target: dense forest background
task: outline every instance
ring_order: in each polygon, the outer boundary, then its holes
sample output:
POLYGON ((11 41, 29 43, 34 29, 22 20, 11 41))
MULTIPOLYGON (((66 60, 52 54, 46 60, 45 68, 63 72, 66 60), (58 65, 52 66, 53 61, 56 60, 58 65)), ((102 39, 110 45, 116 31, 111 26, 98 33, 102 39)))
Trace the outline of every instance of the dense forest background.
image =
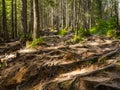
POLYGON ((97 34, 102 35, 115 36, 116 30, 119 32, 120 14, 120 1, 118 0, 87 0, 89 1, 83 0, 1 0, 0 3, 0 41, 9 41, 12 39, 18 39, 23 38, 21 39, 34 38, 32 39, 38 38, 42 30, 46 30, 47 29, 55 31, 65 33, 63 32, 72 30, 75 34, 80 36, 90 34, 97 34))

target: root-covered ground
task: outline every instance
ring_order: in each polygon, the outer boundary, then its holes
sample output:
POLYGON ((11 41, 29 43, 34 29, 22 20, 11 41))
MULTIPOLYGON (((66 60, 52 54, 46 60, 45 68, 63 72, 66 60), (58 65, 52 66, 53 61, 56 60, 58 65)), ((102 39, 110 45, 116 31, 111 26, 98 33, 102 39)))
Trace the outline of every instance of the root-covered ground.
POLYGON ((45 40, 45 44, 40 45, 34 49, 21 47, 20 41, 14 42, 1 44, 0 47, 0 90, 120 90, 120 40, 113 39, 105 37, 96 36, 92 36, 88 37, 83 41, 79 43, 74 43, 70 40, 73 36, 73 34, 68 34, 64 36, 54 35, 45 35, 43 36, 45 40))

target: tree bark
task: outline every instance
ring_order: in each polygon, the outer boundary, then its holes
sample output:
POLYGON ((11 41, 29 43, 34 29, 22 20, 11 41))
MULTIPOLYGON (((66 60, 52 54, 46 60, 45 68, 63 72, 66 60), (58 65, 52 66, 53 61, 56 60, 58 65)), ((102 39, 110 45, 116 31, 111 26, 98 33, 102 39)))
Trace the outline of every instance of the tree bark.
POLYGON ((66 28, 70 27, 69 26, 69 5, 68 0, 66 0, 66 28))
POLYGON ((4 40, 6 43, 9 39, 7 27, 7 23, 6 12, 6 5, 5 0, 2 0, 2 26, 4 34, 4 40))
POLYGON ((17 37, 17 32, 18 34, 17 27, 17 0, 15 0, 15 33, 14 31, 15 35, 14 35, 16 39, 17 37))
POLYGON ((11 22, 12 34, 12 39, 14 39, 14 28, 15 30, 14 23, 14 0, 11 0, 11 22))
POLYGON ((29 29, 29 34, 32 34, 33 30, 33 19, 34 21, 33 12, 33 0, 31 0, 30 3, 30 16, 29 29))
POLYGON ((33 39, 34 39, 38 38, 39 34, 39 9, 38 0, 33 0, 33 12, 34 20, 33 33, 33 39))
POLYGON ((118 25, 120 28, 120 0, 118 0, 118 25))
POLYGON ((27 33, 27 0, 22 0, 22 26, 24 35, 28 34, 27 33))
POLYGON ((75 0, 73 0, 72 5, 72 30, 75 30, 75 0))

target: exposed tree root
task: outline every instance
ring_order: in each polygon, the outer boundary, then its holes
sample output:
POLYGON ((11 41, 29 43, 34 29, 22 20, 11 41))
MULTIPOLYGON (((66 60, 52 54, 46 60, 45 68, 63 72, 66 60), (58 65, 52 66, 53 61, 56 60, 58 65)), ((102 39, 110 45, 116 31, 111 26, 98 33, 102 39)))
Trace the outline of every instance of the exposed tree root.
MULTIPOLYGON (((6 48, 7 47, 3 48, 4 54, 0 56, 0 60, 5 61, 7 62, 8 66, 1 69, 0 74, 0 81, 1 79, 0 85, 0 89, 5 87, 5 90, 11 89, 12 90, 63 90, 94 90, 94 86, 96 86, 95 89, 97 90, 100 86, 104 87, 108 87, 104 85, 100 85, 101 82, 85 80, 81 79, 88 76, 97 75, 98 73, 102 73, 102 71, 108 70, 116 67, 116 63, 118 60, 114 56, 115 56, 119 55, 120 49, 120 48, 116 47, 116 43, 120 41, 108 41, 103 38, 98 37, 97 41, 96 38, 89 37, 91 38, 87 41, 83 42, 83 44, 79 44, 73 45, 73 43, 69 44, 65 43, 70 36, 61 37, 59 36, 49 36, 50 41, 47 42, 46 45, 42 45, 34 50, 29 50, 29 48, 18 51, 15 52, 15 57, 9 57, 7 56, 11 55, 14 50, 19 50, 14 48, 15 46, 16 48, 18 44, 10 45, 10 54, 5 50, 6 48), (114 61, 108 63, 109 59, 112 59, 114 57, 114 60, 114 61), (58 38, 56 39, 52 39, 56 37, 58 38), (95 43, 92 42, 94 41, 95 43), (99 44, 102 43, 101 45, 99 44)), ((47 37, 43 37, 46 39, 47 41, 47 37)), ((109 87, 112 88, 114 87, 109 87)))
POLYGON ((95 86, 95 90, 120 90, 120 87, 114 84, 101 83, 95 86))
POLYGON ((118 48, 106 54, 99 58, 99 61, 101 61, 111 57, 115 54, 120 52, 120 48, 118 48))

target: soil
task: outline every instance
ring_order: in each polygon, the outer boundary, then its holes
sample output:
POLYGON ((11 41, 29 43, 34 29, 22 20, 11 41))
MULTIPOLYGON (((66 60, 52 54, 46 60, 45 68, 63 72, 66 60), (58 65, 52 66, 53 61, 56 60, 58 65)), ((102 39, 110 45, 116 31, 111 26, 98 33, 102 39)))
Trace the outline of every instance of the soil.
POLYGON ((37 46, 38 47, 32 48, 27 48, 21 45, 22 44, 18 41, 9 43, 4 43, 0 45, 0 90, 120 90, 120 40, 114 39, 107 37, 101 36, 97 36, 93 35, 86 38, 82 41, 79 43, 72 42, 73 33, 69 33, 64 36, 57 35, 49 32, 47 35, 43 33, 43 37, 45 41, 45 43, 37 46))

